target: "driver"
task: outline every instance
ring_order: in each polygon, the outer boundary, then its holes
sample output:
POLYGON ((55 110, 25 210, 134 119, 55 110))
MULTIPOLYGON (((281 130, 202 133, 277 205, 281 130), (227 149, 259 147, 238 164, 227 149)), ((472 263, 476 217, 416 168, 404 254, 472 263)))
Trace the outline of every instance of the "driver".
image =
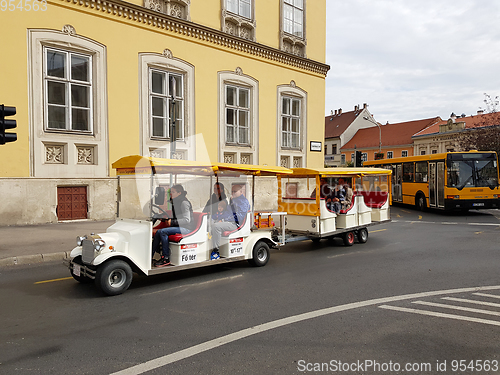
POLYGON ((186 234, 194 230, 195 224, 193 218, 193 211, 191 203, 186 197, 187 193, 181 185, 173 185, 170 190, 170 198, 172 206, 172 218, 161 220, 169 226, 166 228, 159 229, 154 236, 153 245, 153 255, 160 250, 160 242, 162 245, 162 254, 160 260, 156 261, 154 265, 156 267, 162 267, 170 264, 170 253, 168 236, 175 234, 186 234))

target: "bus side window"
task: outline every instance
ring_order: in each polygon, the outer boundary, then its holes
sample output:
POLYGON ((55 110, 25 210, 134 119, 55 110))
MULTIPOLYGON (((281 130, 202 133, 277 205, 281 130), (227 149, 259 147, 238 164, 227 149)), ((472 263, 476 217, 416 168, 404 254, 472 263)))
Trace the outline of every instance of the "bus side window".
POLYGON ((415 182, 427 182, 428 169, 428 165, 426 161, 424 162, 416 162, 415 165, 415 182))
POLYGON ((403 182, 413 182, 414 176, 414 164, 412 163, 403 163, 403 182))

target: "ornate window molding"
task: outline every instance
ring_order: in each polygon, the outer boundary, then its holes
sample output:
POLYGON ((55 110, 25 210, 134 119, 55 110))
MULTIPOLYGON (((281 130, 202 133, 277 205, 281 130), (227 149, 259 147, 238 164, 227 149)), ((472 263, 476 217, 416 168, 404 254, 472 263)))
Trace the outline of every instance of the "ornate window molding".
MULTIPOLYGON (((194 66, 185 61, 175 57, 170 50, 166 49, 162 54, 156 53, 139 53, 140 85, 141 152, 141 154, 147 156, 161 156, 169 159, 172 155, 171 143, 169 137, 155 137, 153 133, 152 121, 151 92, 151 72, 163 73, 167 76, 170 75, 182 77, 182 86, 183 94, 182 105, 180 109, 181 113, 176 118, 182 118, 182 129, 175 133, 181 134, 181 138, 176 140, 175 145, 175 157, 190 160, 195 160, 195 139, 194 70, 194 66)), ((179 92, 175 94, 179 98, 179 92)))
POLYGON ((306 36, 306 0, 280 0, 280 9, 281 13, 280 22, 280 50, 302 57, 306 57, 306 47, 307 43, 306 36))
MULTIPOLYGON (((74 27, 66 24, 61 31, 42 29, 28 29, 28 73, 30 141, 30 175, 34 177, 69 178, 76 178, 89 176, 98 177, 109 177, 108 148, 107 80, 106 57, 106 47, 91 39, 78 35, 74 27), (86 86, 88 106, 84 106, 89 119, 89 131, 77 131, 69 125, 55 129, 47 125, 47 105, 51 104, 46 79, 47 65, 46 51, 55 51, 61 57, 66 55, 66 62, 72 59, 77 62, 73 78, 78 77, 74 83, 78 86, 83 86, 82 73, 80 63, 88 57, 88 63, 86 73, 91 84, 86 86), (93 149, 93 156, 99 151, 101 158, 92 157, 92 163, 81 162, 89 158, 82 158, 78 151, 77 145, 84 145, 93 149)), ((60 85, 67 85, 66 81, 58 80, 58 73, 52 69, 52 77, 50 81, 60 85)), ((65 69, 70 69, 68 64, 65 69)))
POLYGON ((174 17, 190 21, 190 0, 144 0, 144 7, 148 9, 174 17))
POLYGON ((226 33, 235 36, 252 41, 255 41, 255 31, 256 25, 255 16, 255 0, 221 0, 221 7, 222 11, 221 16, 221 30, 226 33))
POLYGON ((219 161, 232 160, 236 163, 253 164, 258 164, 258 144, 259 124, 258 120, 259 96, 259 86, 258 81, 242 72, 241 68, 237 68, 235 72, 224 71, 218 72, 219 92, 219 132, 218 137, 219 161), (243 110, 248 118, 248 142, 244 145, 231 140, 227 141, 228 121, 227 114, 235 109, 227 105, 227 98, 228 88, 238 88, 248 94, 248 107, 243 110))
POLYGON ((108 17, 121 20, 126 20, 165 35, 179 35, 185 38, 189 38, 206 45, 222 46, 226 49, 249 54, 260 60, 273 61, 287 66, 302 69, 317 74, 325 76, 330 68, 329 65, 295 55, 284 52, 282 50, 232 36, 220 30, 216 30, 208 27, 156 12, 141 6, 117 0, 107 0, 103 2, 99 0, 78 1, 66 0, 57 0, 71 8, 84 8, 91 14, 104 14, 108 17))
POLYGON ((276 126, 277 132, 278 151, 276 163, 283 166, 286 164, 290 167, 301 167, 305 166, 307 151, 306 143, 307 137, 307 93, 299 87, 297 87, 295 82, 291 81, 289 85, 280 85, 277 89, 277 122, 276 126), (289 126, 292 120, 299 126, 299 129, 293 129, 289 126), (292 134, 299 137, 291 145, 289 141, 292 134), (301 106, 292 111, 291 108, 292 103, 301 106), (284 106, 290 105, 290 110, 284 106))

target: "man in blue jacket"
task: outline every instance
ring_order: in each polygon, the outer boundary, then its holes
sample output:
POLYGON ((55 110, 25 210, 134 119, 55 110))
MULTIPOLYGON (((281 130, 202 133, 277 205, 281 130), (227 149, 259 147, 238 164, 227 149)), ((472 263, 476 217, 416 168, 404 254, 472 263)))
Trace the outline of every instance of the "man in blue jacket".
POLYGON ((230 203, 220 221, 213 223, 212 228, 212 242, 214 251, 219 251, 220 242, 222 233, 226 231, 231 231, 237 229, 243 222, 247 213, 250 211, 250 205, 246 197, 244 196, 242 191, 243 185, 232 185, 232 195, 230 203))

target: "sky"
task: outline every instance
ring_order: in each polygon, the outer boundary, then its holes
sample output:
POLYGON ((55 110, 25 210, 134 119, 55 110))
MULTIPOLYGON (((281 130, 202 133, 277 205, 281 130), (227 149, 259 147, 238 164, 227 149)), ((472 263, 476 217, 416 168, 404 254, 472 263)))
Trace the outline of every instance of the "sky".
POLYGON ((500 94, 500 0, 327 0, 327 24, 326 63, 331 66, 326 79, 326 116, 340 107, 345 112, 353 110, 355 105, 368 103, 368 109, 381 124, 417 120, 439 116, 446 121, 451 113, 473 115, 481 108, 486 108, 484 92, 494 97, 500 94))

